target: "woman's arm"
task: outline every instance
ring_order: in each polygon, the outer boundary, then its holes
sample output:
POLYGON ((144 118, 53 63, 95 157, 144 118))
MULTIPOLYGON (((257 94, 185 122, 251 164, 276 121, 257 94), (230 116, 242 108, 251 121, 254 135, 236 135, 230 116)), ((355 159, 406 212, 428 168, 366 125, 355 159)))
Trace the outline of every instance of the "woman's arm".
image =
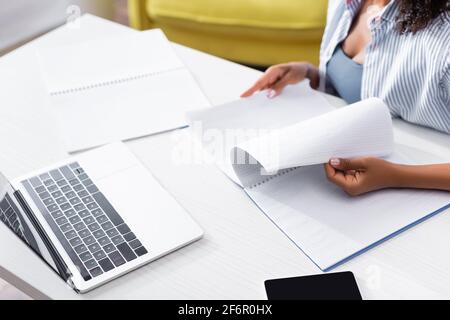
POLYGON ((325 171, 328 179, 340 187, 349 194, 354 196, 368 192, 385 188, 410 188, 433 189, 445 190, 450 191, 450 164, 422 165, 406 165, 396 164, 377 158, 367 158, 343 159, 331 159, 329 163, 325 165, 325 171))
POLYGON ((437 164, 433 165, 419 165, 415 166, 407 165, 393 165, 396 178, 396 187, 411 188, 433 189, 437 189, 450 191, 450 164, 437 164))
POLYGON ((313 89, 317 89, 319 85, 319 70, 311 64, 307 62, 292 62, 283 64, 275 65, 267 69, 263 76, 251 87, 240 96, 243 97, 248 97, 257 91, 268 90, 268 97, 272 98, 280 94, 287 85, 295 84, 306 79, 310 79, 310 85, 313 89))

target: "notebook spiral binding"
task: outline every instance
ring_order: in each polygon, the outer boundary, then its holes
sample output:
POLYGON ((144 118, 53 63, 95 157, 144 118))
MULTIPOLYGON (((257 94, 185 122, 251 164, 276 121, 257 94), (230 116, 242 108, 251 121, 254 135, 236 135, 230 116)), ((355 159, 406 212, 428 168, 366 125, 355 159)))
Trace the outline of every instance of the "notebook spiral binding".
POLYGON ((251 185, 248 189, 251 189, 259 186, 268 182, 269 181, 274 179, 275 178, 282 176, 299 168, 301 167, 294 167, 292 168, 284 169, 275 175, 272 175, 263 180, 260 181, 251 185))
POLYGON ((115 85, 131 81, 139 80, 145 78, 156 76, 162 74, 184 69, 184 67, 176 67, 178 68, 169 69, 162 71, 147 73, 121 79, 109 81, 104 82, 76 88, 58 91, 52 92, 50 94, 51 96, 55 96, 73 93, 76 93, 82 91, 91 90, 96 88, 108 86, 115 85))

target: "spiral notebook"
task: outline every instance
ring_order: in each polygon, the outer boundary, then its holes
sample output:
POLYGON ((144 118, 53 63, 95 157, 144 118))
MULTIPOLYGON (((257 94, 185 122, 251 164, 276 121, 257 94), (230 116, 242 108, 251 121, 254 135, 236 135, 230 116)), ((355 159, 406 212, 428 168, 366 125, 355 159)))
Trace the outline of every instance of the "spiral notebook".
POLYGON ((41 66, 43 78, 48 91, 48 100, 69 152, 87 149, 114 141, 130 139, 182 127, 187 124, 184 115, 187 111, 209 106, 209 103, 194 78, 176 54, 162 31, 157 29, 147 31, 136 32, 94 41, 89 41, 51 48, 40 49, 37 53, 41 66))
POLYGON ((445 191, 393 189, 379 191, 352 198, 325 178, 323 163, 334 157, 379 156, 400 163, 437 163, 446 161, 426 151, 394 143, 392 121, 388 109, 380 99, 370 99, 339 109, 330 106, 324 98, 310 89, 306 82, 289 88, 279 97, 270 101, 262 94, 220 106, 190 113, 189 117, 192 133, 202 143, 205 150, 225 173, 245 191, 250 198, 272 222, 322 270, 327 271, 435 214, 447 208, 450 202, 450 194, 445 191))

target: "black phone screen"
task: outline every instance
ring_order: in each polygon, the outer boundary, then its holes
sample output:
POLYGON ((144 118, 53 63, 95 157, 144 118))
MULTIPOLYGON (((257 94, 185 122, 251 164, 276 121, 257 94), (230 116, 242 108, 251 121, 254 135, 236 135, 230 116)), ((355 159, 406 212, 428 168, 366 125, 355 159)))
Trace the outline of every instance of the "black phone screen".
POLYGON ((265 281, 265 285, 267 296, 269 300, 362 300, 354 275, 350 272, 340 272, 338 273, 333 273, 307 276, 269 280, 265 281))

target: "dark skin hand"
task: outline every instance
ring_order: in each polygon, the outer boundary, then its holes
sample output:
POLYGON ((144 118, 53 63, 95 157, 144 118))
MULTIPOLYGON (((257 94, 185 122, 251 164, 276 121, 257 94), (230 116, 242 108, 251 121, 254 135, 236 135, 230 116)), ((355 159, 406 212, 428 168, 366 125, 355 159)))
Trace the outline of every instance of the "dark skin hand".
POLYGON ((420 165, 404 165, 392 163, 382 159, 371 157, 363 157, 365 158, 342 159, 331 159, 325 166, 325 172, 328 180, 342 188, 348 195, 355 196, 380 189, 391 188, 409 188, 434 189, 450 191, 450 164, 420 165))
POLYGON ((311 64, 306 62, 292 62, 290 63, 275 65, 267 69, 263 76, 251 87, 242 94, 241 97, 248 97, 254 94, 255 92, 260 91, 268 90, 268 97, 273 98, 281 93, 286 86, 298 83, 306 79, 310 79, 310 85, 313 89, 317 89, 319 85, 319 70, 311 64))
MULTIPOLYGON (((240 96, 243 97, 248 97, 258 91, 268 90, 267 94, 269 98, 273 98, 281 93, 286 86, 298 83, 308 78, 313 89, 317 89, 319 85, 319 70, 309 62, 291 62, 289 63, 275 65, 267 69, 264 75, 251 87, 240 96)), ((344 52, 356 62, 362 64, 365 56, 365 48, 371 40, 371 35, 367 21, 371 19, 375 15, 382 10, 383 7, 389 3, 389 0, 366 0, 363 4, 361 9, 355 19, 348 36, 343 43, 344 52)))

